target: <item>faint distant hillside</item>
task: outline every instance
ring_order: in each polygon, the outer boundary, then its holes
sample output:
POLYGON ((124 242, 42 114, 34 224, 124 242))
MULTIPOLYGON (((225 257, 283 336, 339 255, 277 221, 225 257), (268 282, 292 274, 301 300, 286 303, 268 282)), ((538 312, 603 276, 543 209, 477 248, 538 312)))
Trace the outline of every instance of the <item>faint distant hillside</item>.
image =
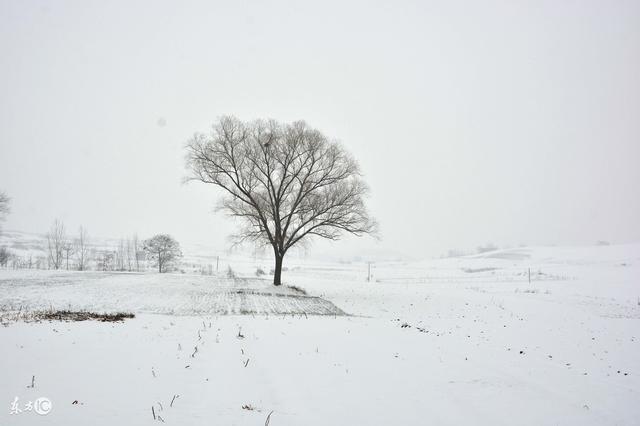
POLYGON ((4 246, 14 253, 22 255, 28 254, 30 253, 34 255, 45 255, 46 237, 40 234, 35 234, 13 231, 4 230, 0 236, 0 246, 4 246))

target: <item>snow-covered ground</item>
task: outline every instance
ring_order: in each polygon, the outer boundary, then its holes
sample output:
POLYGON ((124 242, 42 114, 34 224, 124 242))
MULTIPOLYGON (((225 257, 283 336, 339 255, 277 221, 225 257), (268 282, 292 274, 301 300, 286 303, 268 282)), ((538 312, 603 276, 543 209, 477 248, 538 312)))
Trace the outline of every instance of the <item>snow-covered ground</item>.
POLYGON ((269 425, 434 424, 577 425, 640 424, 640 245, 593 247, 518 248, 469 257, 415 262, 379 262, 372 266, 372 281, 366 283, 367 265, 360 263, 326 263, 291 259, 284 281, 307 291, 308 297, 291 288, 272 289, 267 281, 249 278, 255 262, 247 260, 243 280, 216 276, 58 272, 0 271, 0 302, 6 320, 14 310, 45 308, 135 312, 137 317, 121 323, 83 322, 12 323, 0 328, 0 399, 6 406, 0 413, 0 425, 73 425, 154 424, 197 425, 210 424, 263 425, 270 413, 269 425), (16 396, 18 409, 44 396, 52 401, 52 412, 41 416, 32 411, 9 414, 16 396))
POLYGON ((309 296, 287 286, 274 287, 268 279, 218 277, 194 275, 102 272, 62 272, 33 270, 28 272, 16 270, 0 274, 0 288, 3 292, 0 302, 0 312, 6 312, 63 309, 84 310, 102 312, 125 312, 182 315, 257 314, 290 314, 341 315, 345 314, 329 301, 317 297, 309 296))

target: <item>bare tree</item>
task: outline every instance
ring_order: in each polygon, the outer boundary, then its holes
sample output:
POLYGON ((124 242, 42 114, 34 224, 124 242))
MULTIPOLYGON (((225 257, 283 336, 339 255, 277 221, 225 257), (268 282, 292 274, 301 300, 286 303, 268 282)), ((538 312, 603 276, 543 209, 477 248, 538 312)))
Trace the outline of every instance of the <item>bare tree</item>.
POLYGON ((124 239, 120 238, 119 244, 115 253, 116 253, 116 269, 120 271, 124 271, 125 269, 125 258, 126 256, 124 239))
POLYGON ((159 234, 143 242, 143 247, 148 259, 152 260, 157 267, 160 273, 166 272, 169 268, 178 258, 182 256, 182 253, 178 242, 170 236, 165 234, 159 234))
POLYGON ((63 241, 62 249, 66 263, 66 270, 69 270, 69 260, 70 256, 74 253, 74 243, 73 245, 71 241, 65 239, 64 243, 63 241))
POLYGON ((78 270, 82 271, 86 269, 88 258, 89 253, 88 242, 88 236, 87 232, 85 228, 81 226, 79 229, 79 234, 75 241, 75 249, 76 257, 78 264, 78 270))
MULTIPOLYGON (((7 216, 10 212, 10 199, 5 193, 0 191, 0 224, 6 219, 6 214, 7 216)), ((1 233, 2 229, 0 225, 0 233, 1 233)))
POLYGON ((65 228, 63 222, 57 219, 56 219, 47 235, 48 251, 48 257, 49 265, 55 269, 60 269, 63 259, 63 250, 66 240, 65 228))
POLYGON ((36 258, 35 267, 37 269, 45 269, 46 264, 47 262, 47 258, 44 256, 39 256, 36 258))
POLYGON ((134 259, 135 269, 136 271, 140 271, 140 267, 139 262, 141 255, 140 251, 138 238, 137 234, 134 234, 132 238, 132 244, 131 242, 134 259))
POLYGON ((321 133, 302 122, 284 124, 273 121, 243 122, 233 117, 223 117, 215 124, 210 135, 196 134, 187 144, 186 166, 189 173, 187 180, 196 180, 216 185, 226 192, 218 207, 232 216, 240 219, 243 225, 237 236, 237 242, 251 241, 271 245, 275 259, 274 285, 280 285, 283 259, 288 250, 306 237, 313 236, 337 240, 343 232, 359 235, 376 233, 376 223, 369 215, 364 203, 368 188, 364 182, 357 163, 338 143, 330 141, 321 133))
POLYGON ((6 267, 8 263, 11 256, 10 252, 6 247, 2 246, 1 248, 0 246, 0 266, 2 267, 6 267))
POLYGON ((134 270, 135 264, 136 251, 135 248, 133 241, 134 236, 133 238, 128 238, 127 237, 125 250, 126 254, 126 258, 127 270, 130 272, 134 270))
POLYGON ((114 269, 114 263, 115 253, 111 251, 107 250, 103 250, 98 253, 97 258, 97 266, 98 270, 105 271, 110 271, 114 269))

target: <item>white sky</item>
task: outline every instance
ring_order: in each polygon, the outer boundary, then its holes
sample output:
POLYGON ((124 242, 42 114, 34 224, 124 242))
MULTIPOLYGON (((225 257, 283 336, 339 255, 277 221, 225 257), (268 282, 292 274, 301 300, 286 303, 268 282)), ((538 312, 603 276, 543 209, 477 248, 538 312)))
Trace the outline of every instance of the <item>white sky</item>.
MULTIPOLYGON (((381 224, 383 241, 377 247, 427 256, 490 242, 498 244, 586 244, 600 239, 615 242, 640 241, 640 1, 453 1, 431 2, 262 1, 188 2, 20 1, 0 0, 0 185, 13 199, 13 211, 4 228, 43 233, 57 216, 73 230, 83 223, 93 235, 117 237, 137 232, 141 237, 165 231, 184 241, 199 241, 223 248, 234 224, 211 210, 220 191, 203 185, 183 185, 183 145, 194 131, 206 131, 217 115, 232 114, 243 118, 303 119, 343 143, 359 160, 372 190, 370 208, 381 224)), ((369 240, 348 247, 372 246, 369 240)))

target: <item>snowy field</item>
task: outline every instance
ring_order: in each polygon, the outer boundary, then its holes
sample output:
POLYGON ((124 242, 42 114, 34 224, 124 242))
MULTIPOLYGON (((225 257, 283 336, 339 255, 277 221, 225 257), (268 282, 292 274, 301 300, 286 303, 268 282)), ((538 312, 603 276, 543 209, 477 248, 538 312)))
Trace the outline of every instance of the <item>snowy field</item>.
POLYGON ((145 313, 179 315, 277 314, 344 315, 342 311, 330 302, 317 297, 308 296, 286 286, 274 287, 267 279, 215 277, 196 275, 102 272, 90 272, 18 271, 11 271, 0 275, 0 287, 3 291, 0 312, 30 311, 52 309, 67 309, 106 312, 126 311, 141 314, 145 313))
POLYGON ((0 399, 6 407, 0 413, 0 425, 133 425, 166 423, 176 425, 260 425, 272 425, 386 425, 465 424, 500 425, 631 425, 640 423, 640 245, 592 247, 518 248, 468 257, 412 262, 378 262, 372 266, 372 282, 366 282, 367 266, 361 263, 324 263, 291 259, 283 280, 307 292, 285 287, 272 289, 267 281, 250 276, 255 267, 250 260, 238 279, 216 276, 0 270, 1 342, 0 399), (120 323, 86 322, 15 322, 16 312, 51 308, 134 312, 136 317, 120 323), (42 397, 50 399, 52 410, 44 416, 25 409, 25 404, 42 397), (20 413, 11 415, 11 404, 17 396, 20 413))

